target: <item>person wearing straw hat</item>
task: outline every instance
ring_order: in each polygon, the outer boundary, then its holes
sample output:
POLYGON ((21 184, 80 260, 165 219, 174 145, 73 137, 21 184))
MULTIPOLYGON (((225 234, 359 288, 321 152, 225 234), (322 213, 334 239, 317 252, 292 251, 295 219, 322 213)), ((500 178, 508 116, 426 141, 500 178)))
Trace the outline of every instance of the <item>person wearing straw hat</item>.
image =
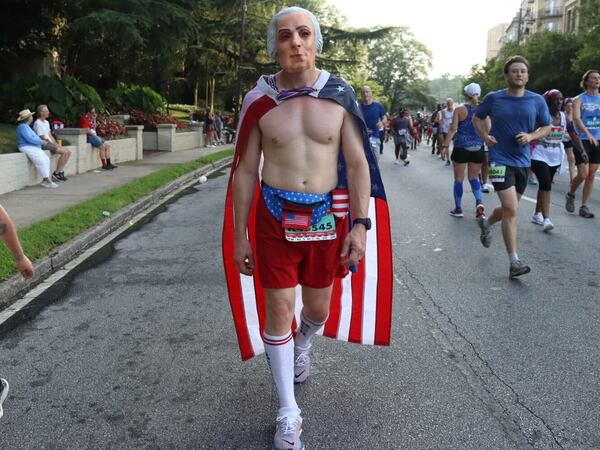
POLYGON ((30 126, 32 120, 33 113, 28 109, 20 111, 17 119, 18 123, 16 131, 17 143, 19 151, 26 154, 27 156, 36 167, 38 171, 43 178, 41 185, 46 188, 59 188, 58 184, 54 183, 51 178, 50 160, 46 153, 42 150, 43 141, 36 134, 30 126))

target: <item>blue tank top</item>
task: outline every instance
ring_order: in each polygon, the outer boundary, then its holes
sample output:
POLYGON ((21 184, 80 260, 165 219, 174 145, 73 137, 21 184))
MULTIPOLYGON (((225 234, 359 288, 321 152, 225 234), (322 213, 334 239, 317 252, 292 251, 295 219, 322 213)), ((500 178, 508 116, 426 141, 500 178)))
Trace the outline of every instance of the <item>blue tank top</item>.
POLYGON ((473 107, 468 104, 464 105, 467 110, 467 117, 458 124, 457 131, 454 142, 454 148, 463 148, 469 150, 479 150, 483 144, 483 141, 476 132, 472 123, 472 119, 477 107, 473 107))
MULTIPOLYGON (((589 131, 596 139, 600 139, 600 95, 591 96, 585 92, 579 95, 581 102, 581 119, 583 123, 589 131)), ((588 140, 587 136, 583 131, 579 131, 579 135, 582 140, 588 140)))

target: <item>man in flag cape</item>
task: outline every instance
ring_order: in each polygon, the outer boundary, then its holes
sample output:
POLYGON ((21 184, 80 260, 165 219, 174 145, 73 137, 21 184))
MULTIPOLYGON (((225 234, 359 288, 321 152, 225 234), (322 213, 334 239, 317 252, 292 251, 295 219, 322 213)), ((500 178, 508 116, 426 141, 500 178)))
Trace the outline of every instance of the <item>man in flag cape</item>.
POLYGON ((356 343, 389 345, 392 307, 392 251, 388 208, 375 156, 370 149, 366 128, 352 88, 343 80, 315 67, 316 54, 323 48, 319 23, 311 12, 299 8, 283 8, 270 22, 267 38, 269 53, 283 68, 275 75, 262 77, 245 97, 241 113, 234 158, 227 192, 223 233, 223 256, 230 301, 242 357, 246 360, 265 350, 280 400, 274 448, 301 448, 302 419, 294 394, 294 382, 303 382, 311 371, 309 353, 312 335, 317 333, 356 343))

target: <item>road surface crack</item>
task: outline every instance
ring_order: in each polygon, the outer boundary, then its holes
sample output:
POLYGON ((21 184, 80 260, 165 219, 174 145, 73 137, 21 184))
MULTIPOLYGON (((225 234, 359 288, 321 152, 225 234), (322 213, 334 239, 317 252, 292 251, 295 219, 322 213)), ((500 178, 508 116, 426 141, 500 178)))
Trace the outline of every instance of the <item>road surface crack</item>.
MULTIPOLYGON (((401 258, 395 251, 395 261, 400 261, 402 265, 404 273, 408 274, 411 279, 416 283, 441 317, 445 319, 452 328, 457 336, 470 347, 475 358, 483 364, 493 378, 510 391, 517 405, 526 411, 532 416, 538 420, 547 431, 556 445, 562 449, 564 448, 559 441, 555 432, 549 424, 538 414, 530 407, 526 405, 515 389, 496 372, 485 358, 480 353, 474 343, 469 340, 452 319, 436 301, 415 273, 410 270, 406 261, 401 258)), ((525 437, 530 445, 535 445, 536 441, 527 435, 516 419, 511 417, 509 410, 488 388, 487 384, 481 375, 475 367, 467 361, 467 356, 461 351, 464 362, 477 378, 481 381, 483 390, 485 390, 516 426, 521 434, 525 437)), ((411 290, 411 292, 425 313, 435 325, 437 329, 446 339, 451 344, 452 338, 443 328, 435 317, 426 308, 416 292, 400 280, 395 273, 396 282, 411 290)), ((503 424, 503 428, 507 431, 505 427, 503 424)))

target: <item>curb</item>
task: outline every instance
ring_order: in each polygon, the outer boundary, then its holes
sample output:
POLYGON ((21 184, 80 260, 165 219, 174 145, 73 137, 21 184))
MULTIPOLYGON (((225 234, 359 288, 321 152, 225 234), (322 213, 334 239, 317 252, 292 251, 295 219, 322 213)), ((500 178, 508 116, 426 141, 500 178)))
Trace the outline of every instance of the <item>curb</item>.
POLYGON ((73 259, 142 212, 148 213, 162 203, 166 196, 191 184, 196 182, 196 178, 219 170, 229 165, 234 157, 227 157, 188 173, 174 180, 116 212, 105 220, 80 234, 56 249, 48 256, 33 263, 35 276, 27 281, 17 274, 0 284, 0 312, 8 307, 26 292, 32 289, 73 259))

